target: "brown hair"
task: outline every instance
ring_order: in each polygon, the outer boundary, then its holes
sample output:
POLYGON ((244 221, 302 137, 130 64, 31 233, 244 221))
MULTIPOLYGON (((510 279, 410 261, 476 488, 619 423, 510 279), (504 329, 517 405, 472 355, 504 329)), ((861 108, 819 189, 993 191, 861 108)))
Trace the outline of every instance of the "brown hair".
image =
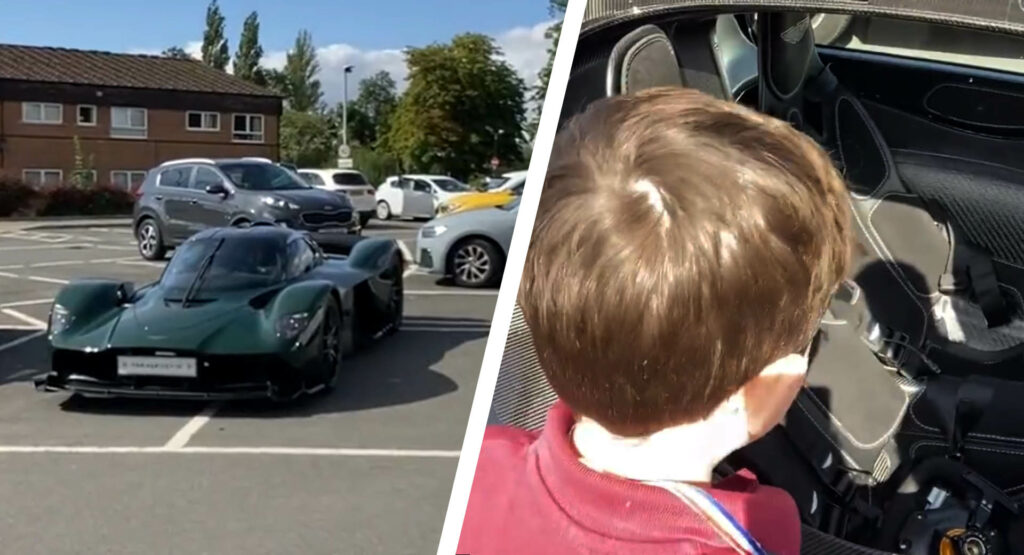
POLYGON ((704 418, 772 361, 808 346, 831 295, 850 265, 850 219, 846 188, 824 151, 789 125, 734 103, 721 101, 692 90, 663 88, 599 101, 567 125, 555 140, 518 298, 552 389, 578 414, 589 416, 616 434, 636 436, 704 418))

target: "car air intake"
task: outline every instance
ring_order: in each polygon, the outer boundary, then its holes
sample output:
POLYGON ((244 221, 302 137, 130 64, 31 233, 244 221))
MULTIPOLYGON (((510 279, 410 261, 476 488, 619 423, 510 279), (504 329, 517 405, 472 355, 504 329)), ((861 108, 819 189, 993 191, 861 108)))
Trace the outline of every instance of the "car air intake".
POLYGON ((353 214, 352 210, 346 209, 330 213, 322 212, 308 212, 301 215, 302 220, 306 225, 315 226, 336 225, 345 224, 351 222, 353 214))

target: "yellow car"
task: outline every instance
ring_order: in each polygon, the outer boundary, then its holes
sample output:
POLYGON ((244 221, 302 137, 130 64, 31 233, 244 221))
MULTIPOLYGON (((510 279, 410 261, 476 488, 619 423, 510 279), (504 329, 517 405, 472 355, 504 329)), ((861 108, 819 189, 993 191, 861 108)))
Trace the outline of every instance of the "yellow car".
POLYGON ((512 172, 504 175, 505 180, 494 189, 484 192, 463 194, 441 205, 438 209, 438 215, 445 215, 479 209, 503 206, 522 194, 527 172, 521 171, 519 172, 512 172))

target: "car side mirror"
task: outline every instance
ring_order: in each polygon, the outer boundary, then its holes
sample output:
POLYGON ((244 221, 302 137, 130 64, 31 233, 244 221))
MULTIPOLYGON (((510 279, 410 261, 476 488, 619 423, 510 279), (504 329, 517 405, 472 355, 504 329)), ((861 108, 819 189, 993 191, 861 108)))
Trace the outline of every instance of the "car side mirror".
POLYGON ((134 293, 134 286, 130 283, 125 282, 118 285, 115 294, 117 304, 122 305, 128 303, 131 299, 134 293))
POLYGON ((217 195, 225 197, 230 193, 226 186, 222 183, 215 183, 210 185, 205 188, 205 193, 213 195, 217 195))

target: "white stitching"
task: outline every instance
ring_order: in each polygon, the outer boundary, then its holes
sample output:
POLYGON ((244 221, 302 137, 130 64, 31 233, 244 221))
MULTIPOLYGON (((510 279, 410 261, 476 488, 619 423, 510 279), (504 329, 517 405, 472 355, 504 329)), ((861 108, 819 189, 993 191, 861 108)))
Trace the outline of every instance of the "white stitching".
MULTIPOLYGON (((1020 451, 1012 451, 973 446, 964 446, 964 450, 970 450, 1005 454, 1017 456, 1024 456, 1024 452, 1020 451)), ((918 447, 928 446, 947 447, 946 443, 933 441, 923 440, 913 444, 910 450, 910 457, 914 458, 918 447)))
MULTIPOLYGON (((920 196, 912 193, 894 191, 890 191, 875 199, 875 204, 870 209, 868 215, 868 223, 878 238, 887 256, 895 262, 895 258, 890 252, 882 239, 881 234, 878 233, 873 224, 873 219, 875 211, 881 206, 886 199, 892 196, 901 196, 919 200, 922 200, 920 196)), ((915 291, 915 295, 932 300, 939 295, 937 292, 933 293, 923 293, 915 291)), ((950 241, 948 248, 947 260, 952 250, 952 245, 950 241)), ((903 275, 902 270, 895 264, 893 268, 903 275)))
POLYGON ((904 403, 889 429, 880 437, 869 443, 862 443, 849 432, 845 428, 842 424, 816 396, 811 391, 807 386, 803 388, 808 390, 810 398, 828 415, 829 420, 837 426, 840 432, 856 446, 863 449, 873 449, 892 437, 902 420, 909 403, 909 397, 901 388, 901 391, 904 395, 904 403))
POLYGON ((883 242, 869 221, 865 224, 864 220, 858 212, 857 207, 853 201, 850 202, 854 204, 852 212, 854 216, 867 238, 874 248, 876 252, 882 255, 881 258, 883 262, 890 271, 896 277, 897 281, 911 297, 921 310, 923 317, 923 323, 921 333, 921 337, 926 337, 929 321, 929 310, 924 307, 918 300, 918 295, 901 278, 901 274, 894 264, 885 259, 886 254, 891 258, 883 242))
POLYGON ((878 191, 886 184, 890 176, 890 166, 893 165, 892 159, 887 155, 881 143, 881 139, 874 128, 870 124, 870 118, 862 107, 847 96, 843 96, 837 99, 835 112, 836 132, 840 156, 843 163, 844 174, 848 170, 844 154, 839 121, 840 106, 843 101, 848 102, 861 117, 865 122, 874 145, 880 155, 883 159, 883 164, 885 173, 882 179, 868 195, 862 195, 851 191, 851 195, 860 200, 872 199, 878 191))
POLYGON ((843 458, 853 467, 859 467, 859 464, 838 444, 833 440, 829 433, 828 433, 820 426, 818 424, 813 417, 800 401, 799 396, 796 400, 795 404, 800 410, 804 412, 808 419, 814 427, 818 429, 822 436, 837 449, 843 458))

